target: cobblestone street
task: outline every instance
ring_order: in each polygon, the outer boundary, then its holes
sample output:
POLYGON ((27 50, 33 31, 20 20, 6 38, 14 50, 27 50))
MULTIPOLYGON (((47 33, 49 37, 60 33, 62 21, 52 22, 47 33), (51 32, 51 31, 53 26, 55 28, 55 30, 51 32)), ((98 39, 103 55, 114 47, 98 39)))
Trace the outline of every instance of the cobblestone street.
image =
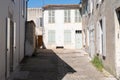
POLYGON ((85 52, 81 50, 60 50, 62 49, 56 50, 47 50, 43 49, 45 50, 38 50, 36 54, 34 56, 25 58, 21 63, 19 68, 13 75, 13 77, 11 74, 11 79, 9 80, 115 80, 112 75, 106 76, 101 72, 97 71, 97 69, 91 64, 87 54, 85 54, 85 52))

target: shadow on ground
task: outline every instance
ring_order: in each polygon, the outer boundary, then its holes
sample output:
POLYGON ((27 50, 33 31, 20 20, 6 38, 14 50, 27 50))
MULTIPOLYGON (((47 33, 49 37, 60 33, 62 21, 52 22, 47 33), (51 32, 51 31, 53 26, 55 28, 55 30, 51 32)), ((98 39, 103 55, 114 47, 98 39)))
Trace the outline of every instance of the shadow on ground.
POLYGON ((38 50, 37 51, 34 56, 30 57, 27 57, 21 62, 20 67, 21 74, 19 75, 24 75, 24 78, 20 77, 21 78, 14 78, 14 80, 62 80, 66 74, 71 74, 75 72, 77 72, 65 62, 56 55, 56 53, 52 50, 45 49, 41 50, 42 49, 38 50), (21 73, 24 72, 24 74, 21 73), (26 78, 25 76, 26 74, 26 78))

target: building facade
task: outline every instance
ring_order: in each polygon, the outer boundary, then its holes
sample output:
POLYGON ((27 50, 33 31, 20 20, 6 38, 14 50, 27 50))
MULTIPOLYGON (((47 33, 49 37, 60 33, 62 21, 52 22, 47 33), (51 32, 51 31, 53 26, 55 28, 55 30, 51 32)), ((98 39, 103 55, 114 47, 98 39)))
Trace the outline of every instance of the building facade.
POLYGON ((43 32, 43 36, 44 46, 47 48, 57 48, 74 49, 81 49, 82 47, 82 26, 81 15, 79 11, 81 9, 80 6, 75 4, 76 5, 47 5, 43 7, 43 13, 44 17, 42 18, 44 18, 43 23, 44 21, 43 32))
POLYGON ((19 64, 22 59, 23 59, 24 55, 24 45, 25 37, 24 39, 25 30, 26 14, 26 10, 27 0, 4 0, 0 1, 0 8, 1 6, 0 11, 1 11, 0 14, 0 25, 1 23, 0 28, 0 80, 5 80, 9 77, 19 64))
POLYGON ((43 19, 42 15, 43 17, 42 8, 28 8, 28 21, 29 21, 33 20, 36 26, 35 28, 36 42, 36 47, 38 48, 42 47, 43 40, 42 33, 43 28, 42 30, 43 24, 43 19))
POLYGON ((42 35, 42 29, 43 23, 42 12, 42 8, 28 8, 28 13, 27 17, 28 15, 27 21, 29 21, 33 20, 36 26, 36 35, 42 35))
POLYGON ((92 59, 95 55, 96 55, 100 57, 106 70, 108 70, 108 71, 119 79, 120 79, 120 42, 119 36, 120 32, 119 26, 120 28, 120 1, 118 0, 82 0, 82 10, 83 14, 82 17, 83 23, 82 21, 83 27, 84 37, 83 39, 85 43, 84 44, 85 47, 88 51, 92 59))

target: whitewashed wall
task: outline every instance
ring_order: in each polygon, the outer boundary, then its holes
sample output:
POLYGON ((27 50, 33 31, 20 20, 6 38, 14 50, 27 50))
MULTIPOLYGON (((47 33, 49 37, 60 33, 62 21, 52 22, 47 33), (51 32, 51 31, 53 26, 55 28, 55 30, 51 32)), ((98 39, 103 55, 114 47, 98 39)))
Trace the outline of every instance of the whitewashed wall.
POLYGON ((62 8, 61 10, 57 9, 56 11, 55 9, 55 23, 53 24, 49 24, 48 21, 48 10, 45 10, 44 13, 44 26, 43 35, 44 43, 47 48, 56 48, 56 46, 64 46, 64 48, 75 49, 75 30, 82 30, 82 23, 75 23, 75 10, 73 9, 71 9, 71 23, 64 23, 64 11, 62 8), (56 43, 52 45, 49 45, 48 42, 48 30, 55 30, 56 34, 55 38, 56 36, 56 43), (71 30, 71 35, 72 41, 71 39, 71 44, 67 45, 64 44, 64 30, 71 30))
POLYGON ((6 66, 9 67, 9 64, 6 64, 10 62, 5 63, 7 62, 5 61, 10 61, 6 59, 8 58, 9 60, 9 57, 7 53, 7 39, 8 41, 6 34, 7 36, 7 21, 8 23, 7 19, 9 18, 9 13, 13 14, 13 20, 16 26, 16 36, 15 40, 16 46, 15 53, 12 55, 14 55, 13 64, 14 64, 13 66, 14 70, 15 70, 21 60, 23 59, 24 55, 24 31, 26 18, 26 14, 23 18, 22 13, 23 3, 22 1, 24 0, 15 0, 15 2, 12 2, 12 0, 2 0, 4 1, 0 1, 0 8, 1 6, 0 11, 1 9, 0 16, 0 80, 5 80, 5 72, 7 71, 7 77, 9 77, 9 75, 10 75, 8 70, 7 69, 6 71, 6 66), (5 57, 8 56, 7 58, 5 57))
POLYGON ((28 20, 27 21, 33 20, 36 26, 36 35, 42 35, 42 25, 40 25, 40 21, 41 23, 40 18, 42 18, 42 9, 40 8, 28 8, 28 13, 27 17, 28 15, 28 20))

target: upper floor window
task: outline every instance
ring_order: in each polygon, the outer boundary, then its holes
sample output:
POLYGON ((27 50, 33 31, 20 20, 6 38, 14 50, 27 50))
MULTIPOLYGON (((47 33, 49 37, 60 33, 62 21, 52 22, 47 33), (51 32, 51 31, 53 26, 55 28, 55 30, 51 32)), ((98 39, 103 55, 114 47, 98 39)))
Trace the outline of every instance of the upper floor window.
POLYGON ((49 18, 48 22, 51 23, 55 23, 55 11, 53 10, 49 10, 48 15, 49 16, 48 20, 49 18))
POLYGON ((82 6, 82 14, 85 15, 86 15, 86 14, 88 10, 88 1, 84 2, 84 4, 82 6))
POLYGON ((66 23, 70 23, 71 22, 71 18, 70 17, 71 13, 70 10, 64 10, 64 22, 66 23))
POLYGON ((80 11, 79 10, 75 10, 75 22, 81 22, 81 18, 80 11))

